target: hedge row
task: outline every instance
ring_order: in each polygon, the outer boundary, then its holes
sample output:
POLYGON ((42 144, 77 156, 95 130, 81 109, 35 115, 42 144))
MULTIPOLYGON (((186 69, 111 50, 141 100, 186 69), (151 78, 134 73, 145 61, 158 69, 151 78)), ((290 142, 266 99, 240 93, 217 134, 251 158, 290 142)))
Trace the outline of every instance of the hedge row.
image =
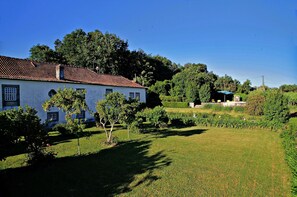
POLYGON ((169 96, 161 95, 159 96, 162 101, 167 102, 182 102, 186 99, 180 96, 169 96))
POLYGON ((297 196, 297 154, 296 143, 297 123, 297 118, 291 118, 289 122, 289 128, 283 132, 281 136, 283 139, 282 143, 285 150, 285 158, 291 170, 292 174, 292 182, 291 191, 293 196, 297 196))
POLYGON ((169 115, 169 119, 172 125, 176 126, 181 125, 190 126, 194 125, 205 126, 222 127, 227 128, 247 128, 251 129, 256 128, 267 128, 273 130, 277 130, 283 128, 284 124, 272 121, 260 120, 247 120, 246 118, 242 117, 234 117, 227 114, 222 115, 216 114, 199 113, 194 115, 190 116, 186 114, 178 114, 172 113, 170 114, 169 115))
POLYGON ((185 108, 189 107, 187 102, 169 102, 163 101, 162 104, 164 107, 175 108, 185 108))
POLYGON ((244 112, 245 108, 246 107, 240 106, 224 106, 217 104, 206 104, 202 107, 205 109, 212 109, 214 111, 224 111, 229 112, 233 111, 238 112, 244 112))

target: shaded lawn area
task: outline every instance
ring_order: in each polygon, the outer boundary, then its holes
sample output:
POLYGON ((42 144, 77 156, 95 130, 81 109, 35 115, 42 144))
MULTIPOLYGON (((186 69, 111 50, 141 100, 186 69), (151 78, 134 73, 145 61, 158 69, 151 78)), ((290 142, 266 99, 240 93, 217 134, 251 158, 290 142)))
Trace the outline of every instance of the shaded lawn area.
MULTIPOLYGON (((185 128, 152 131, 145 134, 131 134, 131 140, 127 140, 127 131, 118 129, 114 134, 122 141, 116 147, 106 147, 101 143, 104 138, 105 134, 98 132, 96 128, 90 129, 96 133, 88 138, 82 138, 81 142, 82 156, 73 156, 76 152, 76 139, 59 140, 51 148, 58 153, 58 158, 49 164, 37 168, 27 167, 13 168, 0 171, 1 190, 3 196, 7 194, 14 196, 125 196, 290 196, 290 172, 284 160, 284 154, 278 133, 264 130, 243 130, 220 128, 189 127, 185 128)), ((1 163, 2 168, 10 166, 16 167, 21 165, 25 155, 16 155, 1 163)))

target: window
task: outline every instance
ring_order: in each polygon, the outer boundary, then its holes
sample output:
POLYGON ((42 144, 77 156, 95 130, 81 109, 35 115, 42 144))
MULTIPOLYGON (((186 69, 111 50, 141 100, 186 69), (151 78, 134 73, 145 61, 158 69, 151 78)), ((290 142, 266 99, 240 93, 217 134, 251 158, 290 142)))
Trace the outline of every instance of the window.
POLYGON ((48 112, 47 115, 47 120, 50 122, 59 121, 59 112, 48 112))
POLYGON ((140 93, 138 92, 135 93, 135 98, 139 100, 140 100, 140 93))
POLYGON ((48 95, 50 98, 56 94, 56 91, 53 89, 51 89, 48 93, 48 95))
POLYGON ((3 83, 2 88, 2 100, 3 108, 8 107, 12 107, 21 105, 20 104, 19 86, 20 85, 4 85, 3 83))
POLYGON ((111 89, 106 89, 106 95, 107 95, 113 92, 113 90, 111 89))
MULTIPOLYGON (((81 110, 81 113, 77 114, 76 117, 78 119, 85 119, 85 111, 83 110, 81 110)), ((83 93, 83 91, 86 89, 82 88, 77 88, 76 91, 83 93)), ((83 94, 84 100, 85 98, 85 94, 83 94)))
POLYGON ((85 119, 85 111, 83 110, 81 110, 81 113, 76 115, 76 118, 79 119, 85 119))
POLYGON ((129 94, 129 98, 134 99, 134 92, 130 92, 129 94))

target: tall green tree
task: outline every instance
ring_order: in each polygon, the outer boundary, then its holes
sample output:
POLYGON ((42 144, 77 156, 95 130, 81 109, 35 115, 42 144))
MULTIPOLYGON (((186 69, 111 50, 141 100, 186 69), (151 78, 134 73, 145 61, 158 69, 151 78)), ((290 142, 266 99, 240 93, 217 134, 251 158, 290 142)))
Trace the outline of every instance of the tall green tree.
POLYGON ((241 83, 237 80, 232 78, 231 76, 226 75, 221 77, 220 77, 215 81, 214 86, 217 91, 222 90, 233 92, 236 92, 240 84, 241 83))
POLYGON ((206 84, 203 84, 199 90, 199 95, 201 102, 209 102, 211 98, 211 85, 208 83, 204 83, 206 84))
POLYGON ((30 50, 30 55, 29 59, 34 61, 41 62, 58 63, 65 63, 66 61, 61 54, 53 50, 49 47, 45 45, 38 45, 40 44, 33 46, 30 50))
POLYGON ((77 136, 77 151, 80 156, 80 135, 82 134, 84 127, 81 120, 77 118, 77 114, 81 114, 82 110, 85 111, 89 111, 89 109, 86 103, 85 98, 86 90, 82 90, 78 91, 71 88, 65 88, 63 89, 58 89, 56 94, 52 96, 49 100, 45 101, 42 106, 45 111, 49 111, 52 107, 56 107, 63 110, 65 113, 65 117, 67 124, 67 125, 71 132, 77 136))
MULTIPOLYGON (((214 87, 213 86, 214 83, 217 79, 217 75, 211 72, 208 72, 207 67, 205 64, 193 64, 189 63, 184 66, 184 67, 182 71, 173 76, 173 79, 171 80, 172 84, 172 88, 169 93, 173 96, 177 96, 186 98, 187 101, 192 102, 200 102, 199 93, 200 88, 205 84, 209 84, 210 87, 214 87)), ((212 88, 210 89, 210 90, 212 94, 212 88)))
POLYGON ((42 62, 50 62, 73 65, 82 67, 86 67, 100 73, 117 75, 121 75, 130 79, 133 79, 143 85, 148 87, 157 81, 170 80, 175 73, 179 72, 179 65, 175 64, 165 57, 159 56, 161 55, 154 56, 147 54, 142 50, 134 51, 129 51, 128 46, 128 42, 118 37, 117 35, 109 33, 103 33, 98 30, 86 32, 81 29, 78 29, 66 35, 61 40, 57 39, 55 42, 55 50, 50 49, 47 45, 40 45, 34 46, 30 49, 31 53, 30 59, 42 62))
POLYGON ((251 81, 247 79, 241 86, 238 86, 238 88, 237 92, 247 94, 250 92, 252 87, 251 86, 251 81))

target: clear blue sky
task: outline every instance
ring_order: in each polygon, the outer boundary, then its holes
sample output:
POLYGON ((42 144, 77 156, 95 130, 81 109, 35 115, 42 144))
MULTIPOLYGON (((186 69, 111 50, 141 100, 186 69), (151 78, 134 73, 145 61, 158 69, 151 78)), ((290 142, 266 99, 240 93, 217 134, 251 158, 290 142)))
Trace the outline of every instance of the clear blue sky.
POLYGON ((25 58, 29 56, 29 49, 35 44, 45 44, 51 47, 57 38, 62 39, 65 34, 82 27, 86 32, 98 29, 103 32, 108 32, 116 34, 121 38, 128 41, 130 50, 142 49, 147 53, 154 55, 162 55, 177 63, 183 64, 189 62, 207 64, 209 70, 220 75, 228 74, 242 82, 247 79, 251 79, 253 87, 261 84, 261 75, 265 76, 265 84, 274 88, 284 84, 297 84, 297 0, 152 0, 148 1, 134 0, 86 0, 82 1, 68 0, 45 0, 41 1, 25 0, 0 0, 0 54, 13 57, 25 58))

